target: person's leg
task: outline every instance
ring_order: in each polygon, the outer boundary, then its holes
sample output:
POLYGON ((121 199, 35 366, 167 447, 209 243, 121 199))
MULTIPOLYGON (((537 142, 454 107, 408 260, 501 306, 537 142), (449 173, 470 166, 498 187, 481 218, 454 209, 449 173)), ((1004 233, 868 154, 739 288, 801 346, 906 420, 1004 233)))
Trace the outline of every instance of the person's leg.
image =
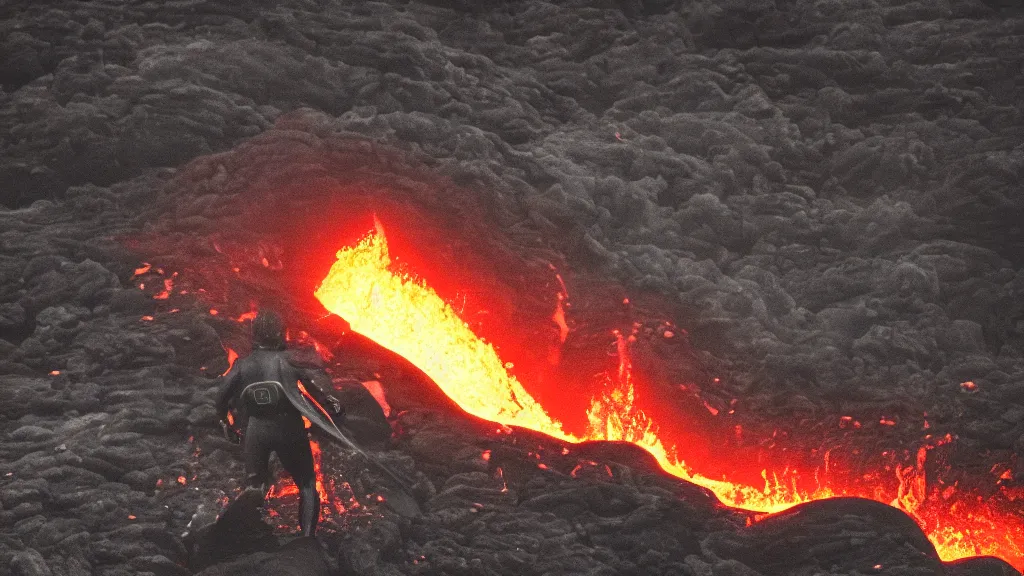
POLYGON ((282 443, 281 449, 277 451, 278 457, 286 471, 290 474, 299 491, 300 499, 300 527, 304 536, 314 536, 319 518, 320 506, 319 495, 316 489, 316 480, 312 453, 306 433, 303 429, 300 433, 290 434, 286 442, 282 443))
POLYGON ((269 487, 269 458, 272 447, 274 436, 271 423, 262 420, 254 417, 249 419, 244 438, 244 446, 243 453, 247 487, 263 489, 264 494, 269 487))

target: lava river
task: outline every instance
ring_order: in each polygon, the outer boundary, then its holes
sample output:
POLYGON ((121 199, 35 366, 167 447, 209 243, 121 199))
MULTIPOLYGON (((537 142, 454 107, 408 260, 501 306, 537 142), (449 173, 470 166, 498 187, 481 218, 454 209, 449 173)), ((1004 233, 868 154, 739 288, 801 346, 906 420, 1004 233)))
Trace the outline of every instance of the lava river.
POLYGON ((548 414, 509 370, 492 345, 479 338, 451 307, 426 284, 393 269, 382 227, 353 246, 342 251, 314 295, 328 310, 350 322, 351 328, 412 362, 467 412, 496 423, 532 429, 571 444, 591 440, 629 441, 649 451, 668 473, 713 491, 725 505, 756 512, 774 513, 804 502, 838 496, 856 496, 883 502, 904 510, 918 521, 944 561, 987 554, 1003 559, 1024 570, 1024 530, 1018 516, 970 495, 949 500, 927 486, 924 470, 925 447, 918 454, 917 465, 901 469, 897 491, 848 485, 820 474, 816 490, 798 489, 793 470, 763 470, 764 486, 752 486, 709 477, 685 464, 688 456, 675 448, 687 446, 686 438, 667 438, 659 436, 657 423, 636 408, 625 335, 618 334, 620 372, 606 376, 605 392, 590 400, 586 433, 570 434, 548 414))

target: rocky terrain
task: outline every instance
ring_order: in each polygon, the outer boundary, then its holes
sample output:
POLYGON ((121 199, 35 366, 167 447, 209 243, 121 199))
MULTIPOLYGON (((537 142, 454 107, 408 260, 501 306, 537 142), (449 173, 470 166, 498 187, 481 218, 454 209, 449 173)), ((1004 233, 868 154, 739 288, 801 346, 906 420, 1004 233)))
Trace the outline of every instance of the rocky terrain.
POLYGON ((237 320, 255 302, 275 302, 295 326, 330 340, 312 312, 310 294, 334 251, 364 232, 371 212, 418 225, 395 236, 430 246, 439 262, 474 260, 489 293, 515 296, 503 315, 527 326, 509 350, 525 356, 530 326, 547 331, 555 285, 548 264, 564 272, 573 306, 564 362, 607 344, 616 320, 672 320, 686 343, 666 348, 656 334, 638 348, 659 399, 707 431, 705 453, 720 447, 765 458, 820 460, 826 448, 840 450, 846 475, 884 474, 889 483, 928 446, 918 470, 932 497, 996 508, 1021 525, 1024 472, 1024 118, 1024 16, 1015 5, 994 0, 432 2, 4 1, 0 5, 0 570, 19 575, 154 574, 996 574, 1013 572, 991 557, 944 564, 913 520, 891 507, 856 499, 810 503, 764 519, 720 506, 709 492, 666 475, 640 450, 616 443, 568 446, 523 429, 504 429, 463 414, 415 370, 352 334, 335 343, 331 372, 382 379, 397 432, 391 449, 374 452, 418 481, 423 517, 403 518, 387 506, 388 484, 352 456, 323 445, 322 465, 332 496, 319 547, 289 537, 290 497, 270 499, 281 525, 236 511, 249 539, 182 535, 215 516, 238 491, 238 448, 221 439, 213 421, 214 377, 227 367, 225 347, 245 353, 246 326, 237 320), (632 316, 604 313, 624 295, 636 301, 632 316), (669 394, 684 382, 690 402, 669 394), (745 438, 723 438, 738 425, 745 438))

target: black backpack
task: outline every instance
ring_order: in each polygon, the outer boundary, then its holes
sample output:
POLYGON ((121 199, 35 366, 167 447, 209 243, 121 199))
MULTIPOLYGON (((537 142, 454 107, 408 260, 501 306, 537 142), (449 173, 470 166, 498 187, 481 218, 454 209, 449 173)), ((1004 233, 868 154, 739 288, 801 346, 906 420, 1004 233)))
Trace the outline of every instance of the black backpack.
POLYGON ((281 384, 276 381, 260 381, 249 385, 241 392, 248 415, 265 416, 270 416, 278 413, 280 404, 284 397, 284 391, 281 384))

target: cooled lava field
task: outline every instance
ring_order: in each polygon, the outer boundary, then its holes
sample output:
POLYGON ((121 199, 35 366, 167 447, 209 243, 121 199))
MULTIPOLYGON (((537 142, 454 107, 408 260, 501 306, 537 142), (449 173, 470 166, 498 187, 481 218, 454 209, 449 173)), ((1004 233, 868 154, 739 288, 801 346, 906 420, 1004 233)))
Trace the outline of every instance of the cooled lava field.
POLYGON ((453 1, 0 0, 0 573, 20 576, 435 575, 1009 575, 1024 566, 1024 9, 1002 0, 685 0, 453 1), (242 493, 241 448, 223 437, 213 406, 222 373, 251 350, 250 321, 264 307, 283 314, 294 361, 316 370, 347 409, 346 431, 366 452, 413 483, 406 494, 362 456, 311 430, 323 513, 316 541, 297 537, 297 490, 280 470, 264 504, 242 493), (403 498, 416 500, 420 514, 401 509, 403 498))

